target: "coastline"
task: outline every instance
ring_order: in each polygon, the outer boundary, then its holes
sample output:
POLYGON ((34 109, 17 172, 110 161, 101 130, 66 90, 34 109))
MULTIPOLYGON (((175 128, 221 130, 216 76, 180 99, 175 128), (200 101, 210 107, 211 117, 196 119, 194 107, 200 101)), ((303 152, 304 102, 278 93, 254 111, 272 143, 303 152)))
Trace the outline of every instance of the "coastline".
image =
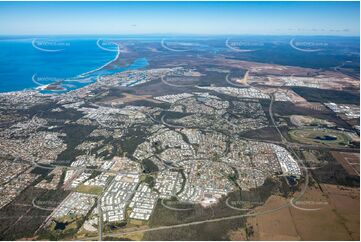
POLYGON ((115 61, 119 58, 120 54, 120 47, 121 46, 117 45, 117 54, 115 58, 98 68, 92 70, 81 74, 76 77, 80 78, 84 78, 85 76, 95 72, 101 70, 115 61))
MULTIPOLYGON (((47 91, 48 86, 53 84, 52 83, 46 84, 44 84, 37 82, 35 78, 36 74, 34 74, 31 79, 37 86, 23 89, 24 90, 10 91, 0 92, 0 95, 13 94, 22 92, 33 91, 43 95, 55 94, 59 94, 59 90, 49 90, 54 93, 43 93, 40 91, 47 91)), ((117 45, 117 53, 115 57, 116 58, 114 58, 103 65, 99 67, 89 71, 83 73, 78 75, 70 79, 84 78, 88 75, 101 70, 115 61, 119 58, 120 54, 120 47, 121 46, 117 45)), ((93 81, 85 81, 87 82, 78 81, 81 83, 85 83, 89 85, 90 84, 95 82, 93 81)), ((74 90, 84 87, 85 86, 80 86, 82 87, 75 88, 74 90)), ((67 82, 67 79, 62 81, 67 82)), ((71 91, 73 90, 68 90, 71 91)))

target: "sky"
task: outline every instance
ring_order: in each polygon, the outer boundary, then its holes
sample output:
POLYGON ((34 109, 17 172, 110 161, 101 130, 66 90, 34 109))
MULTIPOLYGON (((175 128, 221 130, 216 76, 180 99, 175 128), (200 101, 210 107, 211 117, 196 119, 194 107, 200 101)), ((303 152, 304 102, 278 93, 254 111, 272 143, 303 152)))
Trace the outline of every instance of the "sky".
POLYGON ((359 2, 0 2, 0 35, 46 35, 79 34, 118 34, 122 35, 133 34, 169 34, 232 35, 327 35, 360 36, 360 10, 359 2))

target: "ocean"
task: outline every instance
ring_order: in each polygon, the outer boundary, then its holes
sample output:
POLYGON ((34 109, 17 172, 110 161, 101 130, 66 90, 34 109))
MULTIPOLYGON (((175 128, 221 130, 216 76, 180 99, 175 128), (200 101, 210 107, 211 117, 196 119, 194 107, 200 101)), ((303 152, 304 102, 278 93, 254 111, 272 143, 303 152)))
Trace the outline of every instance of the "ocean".
POLYGON ((41 91, 47 93, 60 93, 80 88, 94 82, 99 75, 106 75, 127 70, 146 67, 149 64, 145 58, 136 59, 132 64, 126 67, 111 69, 100 69, 108 63, 115 59, 118 53, 117 46, 110 41, 96 39, 54 38, 2 38, 0 41, 0 92, 7 92, 36 89, 41 90, 46 85, 60 81, 61 90, 41 91))

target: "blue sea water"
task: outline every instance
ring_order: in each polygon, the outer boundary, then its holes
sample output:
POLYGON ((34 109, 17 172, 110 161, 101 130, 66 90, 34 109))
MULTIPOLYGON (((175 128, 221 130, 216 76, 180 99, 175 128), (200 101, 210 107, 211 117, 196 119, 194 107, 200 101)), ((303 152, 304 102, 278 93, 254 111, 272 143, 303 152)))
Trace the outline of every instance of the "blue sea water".
MULTIPOLYGON (((83 76, 79 76, 90 71, 96 70, 114 59, 117 55, 116 46, 107 46, 105 50, 100 48, 97 44, 97 39, 62 39, 58 38, 54 39, 44 38, 45 39, 22 38, 16 39, 0 39, 0 92, 18 91, 28 89, 35 89, 41 86, 59 81, 64 89, 62 92, 76 89, 94 82, 99 75, 105 75, 132 69, 142 68, 148 65, 147 59, 143 58, 137 59, 130 65, 126 67, 111 69, 94 71, 83 76)), ((42 91, 46 93, 58 92, 60 91, 42 91)))

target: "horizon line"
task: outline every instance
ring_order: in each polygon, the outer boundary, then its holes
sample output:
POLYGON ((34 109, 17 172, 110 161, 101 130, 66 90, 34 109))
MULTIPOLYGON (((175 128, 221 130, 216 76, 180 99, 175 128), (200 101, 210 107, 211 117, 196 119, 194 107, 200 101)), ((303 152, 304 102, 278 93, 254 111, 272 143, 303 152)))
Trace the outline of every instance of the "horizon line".
POLYGON ((57 36, 157 36, 161 37, 180 36, 202 36, 206 37, 208 36, 221 37, 244 36, 266 36, 270 37, 275 36, 275 37, 279 36, 288 37, 302 36, 319 37, 356 37, 360 38, 360 34, 358 35, 347 35, 313 34, 244 34, 246 33, 238 34, 223 34, 209 33, 205 34, 185 33, 130 33, 126 34, 126 33, 122 34, 118 33, 65 33, 38 34, 4 34, 0 33, 0 36, 57 36))

